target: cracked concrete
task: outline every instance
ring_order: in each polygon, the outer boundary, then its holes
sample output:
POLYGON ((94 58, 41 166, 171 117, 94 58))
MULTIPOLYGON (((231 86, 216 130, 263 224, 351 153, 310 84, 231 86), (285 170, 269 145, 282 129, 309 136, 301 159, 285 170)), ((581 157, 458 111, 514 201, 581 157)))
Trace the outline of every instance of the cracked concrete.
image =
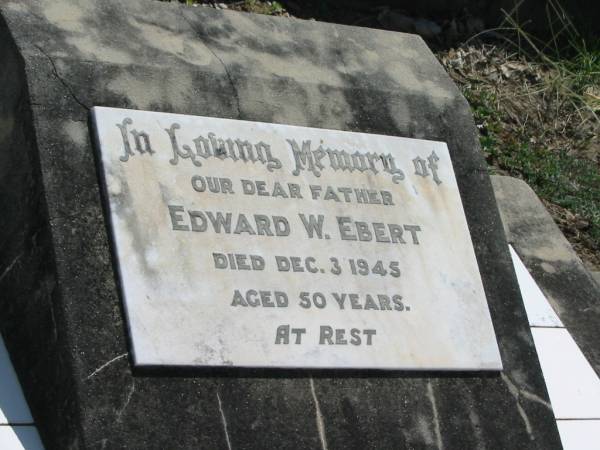
POLYGON ((11 271, 15 266, 21 258, 24 255, 21 253, 14 258, 2 272, 0 275, 0 282, 7 276, 8 276, 11 271))
MULTIPOLYGON (((509 391, 514 397, 519 414, 521 417, 526 430, 529 436, 530 440, 536 439, 535 438, 532 433, 532 426, 526 411, 521 404, 520 400, 521 396, 521 391, 514 384, 505 374, 501 374, 501 377, 508 387, 509 391)), ((550 404, 544 401, 543 404, 551 409, 550 404)))
POLYGON ((319 401, 316 392, 314 382, 314 380, 311 376, 309 379, 310 389, 314 404, 315 414, 315 418, 321 446, 321 450, 328 450, 327 438, 326 435, 324 418, 322 414, 319 401))
POLYGON ((228 430, 227 425, 227 420, 225 414, 223 410, 222 402, 217 388, 216 392, 217 400, 222 423, 228 450, 232 450, 232 447, 228 430))
POLYGON ((89 111, 90 107, 85 104, 80 100, 78 98, 74 93, 70 86, 59 73, 55 63, 51 56, 43 50, 43 48, 37 45, 34 46, 47 58, 50 63, 52 68, 52 72, 58 81, 63 85, 70 96, 81 106, 85 109, 89 111))
POLYGON ((442 436, 439 419, 438 412, 435 395, 431 382, 427 382, 427 396, 431 405, 432 410, 433 414, 433 423, 435 432, 436 444, 438 450, 443 450, 444 448, 442 436))
POLYGON ((131 401, 131 399, 135 391, 135 378, 133 378, 128 392, 127 392, 125 400, 122 406, 117 410, 116 415, 116 420, 120 422, 131 401))
MULTIPOLYGON (((238 90, 234 81, 232 75, 227 66, 220 56, 208 45, 205 44, 205 46, 211 53, 220 63, 225 71, 226 74, 231 86, 236 103, 237 109, 237 118, 241 118, 241 108, 238 90)), ((187 17, 182 10, 181 16, 183 20, 187 22, 192 30, 194 30, 194 25, 187 17)))
POLYGON ((117 356, 108 361, 100 366, 88 375, 85 379, 85 380, 89 380, 96 376, 99 373, 117 361, 126 357, 127 357, 128 353, 124 353, 122 354, 117 356))

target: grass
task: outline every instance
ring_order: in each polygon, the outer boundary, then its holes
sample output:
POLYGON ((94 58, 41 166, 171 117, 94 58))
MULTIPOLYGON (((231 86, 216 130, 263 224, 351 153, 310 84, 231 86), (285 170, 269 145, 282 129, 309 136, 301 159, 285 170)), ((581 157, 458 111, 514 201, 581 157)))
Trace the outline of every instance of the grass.
POLYGON ((588 266, 600 271, 600 41, 580 35, 560 5, 553 0, 547 2, 547 12, 551 35, 543 40, 525 31, 526 25, 518 23, 514 10, 506 14, 506 20, 495 35, 498 40, 469 44, 438 54, 439 58, 461 89, 471 106, 476 124, 480 132, 480 142, 491 172, 511 175, 524 179, 546 203, 547 208, 588 266))
POLYGON ((160 0, 163 1, 176 1, 191 6, 195 4, 218 3, 223 3, 232 9, 260 14, 273 15, 277 15, 285 12, 285 9, 282 4, 276 1, 251 0, 231 1, 225 1, 221 2, 217 1, 197 0, 160 0))
POLYGON ((532 60, 537 60, 554 71, 554 76, 547 82, 550 86, 572 102, 577 106, 589 109, 597 121, 598 117, 595 113, 600 107, 600 41, 597 37, 586 40, 578 31, 560 4, 554 0, 549 0, 546 5, 547 18, 551 35, 548 39, 544 40, 526 32, 524 26, 518 23, 514 13, 505 13, 506 30, 512 31, 512 39, 510 34, 504 33, 503 37, 509 42, 522 54, 532 60))
POLYGON ((569 148, 570 142, 549 149, 543 138, 535 138, 540 134, 522 127, 517 133, 503 134, 493 107, 494 99, 484 95, 471 99, 476 106, 474 112, 477 118, 488 121, 487 135, 481 137, 482 146, 495 165, 511 173, 519 175, 529 183, 539 196, 582 217, 585 223, 585 232, 591 239, 591 245, 596 252, 600 251, 600 148, 598 144, 600 127, 600 39, 585 39, 578 31, 560 4, 554 0, 549 0, 546 6, 547 18, 551 34, 550 38, 545 40, 533 36, 525 31, 512 14, 506 14, 506 22, 513 30, 512 46, 517 50, 518 54, 538 63, 545 74, 537 88, 555 97, 556 111, 571 112, 579 130, 586 126, 592 131, 591 136, 582 136, 575 132, 570 136, 571 140, 583 140, 582 146, 587 148, 593 139, 596 143, 596 154, 584 155, 569 148))
MULTIPOLYGON (((498 97, 492 90, 474 89, 464 85, 463 92, 471 104, 476 124, 480 130, 480 142, 489 164, 491 172, 500 171, 524 179, 536 192, 541 198, 567 209, 581 218, 578 223, 583 223, 583 230, 589 239, 587 243, 593 252, 600 250, 600 171, 597 163, 559 147, 550 149, 540 137, 540 129, 531 130, 526 127, 505 127, 510 118, 499 105, 498 97)), ((582 92, 587 88, 589 77, 596 74, 577 73, 574 69, 579 62, 575 60, 563 60, 561 64, 568 65, 577 77, 572 78, 581 84, 573 85, 573 93, 577 87, 582 92)), ((574 100, 569 92, 568 99, 581 103, 582 99, 574 100)), ((578 108, 585 107, 579 103, 578 108)))
POLYGON ((280 13, 285 11, 283 7, 279 2, 275 1, 268 2, 264 2, 256 0, 245 0, 242 8, 246 11, 261 14, 271 15, 280 13))

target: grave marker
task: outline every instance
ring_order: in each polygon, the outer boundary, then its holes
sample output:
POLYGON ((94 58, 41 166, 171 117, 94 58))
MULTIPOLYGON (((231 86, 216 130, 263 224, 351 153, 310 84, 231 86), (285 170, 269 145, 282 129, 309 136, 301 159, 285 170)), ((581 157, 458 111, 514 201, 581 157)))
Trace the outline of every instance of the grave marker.
MULTIPOLYGON (((420 37, 406 34, 190 7, 146 0, 5 0, 0 5, 0 328, 45 448, 447 448, 559 448, 560 443, 484 161, 468 105, 420 37), (197 287, 199 298, 207 300, 206 290, 224 290, 214 298, 233 301, 231 289, 286 292, 297 313, 286 322, 278 306, 235 306, 236 313, 258 317, 260 344, 297 349, 292 328, 312 327, 298 303, 299 291, 361 293, 356 310, 338 322, 332 316, 316 325, 377 330, 369 346, 327 344, 322 358, 296 353, 290 358, 258 358, 257 352, 209 360, 265 367, 189 366, 191 350, 181 359, 181 348, 204 339, 201 334, 171 341, 138 340, 132 325, 131 292, 148 293, 148 286, 170 287, 179 299, 165 321, 180 318, 181 294, 197 287), (420 366, 414 354, 392 361, 366 358, 386 332, 403 333, 360 318, 360 311, 374 317, 394 317, 407 326, 422 313, 430 316, 414 333, 422 339, 447 336, 447 325, 467 350, 435 359, 433 351, 420 366), (435 272, 435 289, 417 281, 436 265, 474 288, 472 313, 431 316, 432 295, 445 278, 435 272), (107 205, 114 211, 122 183, 108 182, 109 198, 103 200, 102 169, 131 171, 137 182, 130 185, 137 214, 155 214, 155 226, 120 213, 123 222, 112 227, 107 205), (196 267, 211 269, 179 284, 165 281, 177 273, 159 265, 180 260, 160 257, 169 252, 185 255, 196 267), (245 213, 238 233, 223 234, 223 248, 216 248, 208 212, 232 213, 232 231, 245 213), (128 110, 109 123, 110 135, 100 132, 100 145, 94 146, 93 106, 128 110), (404 311, 374 309, 365 311, 367 293, 390 295, 400 286, 404 311), (320 145, 348 153, 353 172, 337 170, 317 151, 320 145), (353 275, 348 258, 367 260, 369 272, 392 271, 391 262, 397 260, 401 277, 353 275), (273 131, 294 128, 298 150, 310 139, 297 176, 291 145, 273 131), (323 239, 309 238, 299 214, 323 217, 323 239), (153 253, 151 246, 133 244, 134 255, 122 255, 131 237, 146 245, 155 235, 159 245, 177 244, 181 249, 153 253), (189 127, 198 120, 233 120, 231 129, 189 127), (322 257, 338 257, 344 280, 333 288, 330 262, 322 257), (290 324, 289 344, 275 344, 274 324, 290 324), (435 199, 450 201, 443 223, 432 221, 435 199), (466 318, 483 333, 481 343, 468 340, 477 333, 460 328, 466 318), (500 369, 487 312, 488 307, 503 368, 501 372, 463 369, 500 369), (122 283, 117 270, 133 270, 129 258, 149 273, 130 273, 122 283), (416 205, 393 214, 403 195, 416 205), (450 368, 455 371, 409 371, 396 368, 450 368), (428 297, 420 302, 411 291, 420 285, 428 297), (139 344, 159 342, 158 351, 139 348, 139 344), (264 134, 251 134, 246 128, 261 124, 264 134), (115 167, 97 164, 109 154, 115 167), (245 156, 255 162, 241 162, 237 138, 245 156), (351 217, 341 229, 335 217, 351 217), (368 190, 347 192, 349 202, 339 187, 368 190), (321 186, 314 201, 309 185, 321 186), (379 145, 384 142, 402 143, 400 148, 379 145), (215 272, 226 282, 216 287, 215 272), (194 242, 208 245, 208 256, 194 242), (433 262, 418 262, 419 255, 428 256, 433 262), (167 129, 180 149, 175 152, 167 129), (274 322, 264 314, 280 314, 274 322), (417 192, 429 201, 415 201, 417 192), (477 286, 477 265, 483 288, 477 286), (376 365, 396 370, 372 370, 376 365)), ((197 319, 195 307, 175 327, 187 328, 197 319)), ((310 312, 343 316, 330 306, 310 312)), ((264 294, 261 305, 283 300, 264 294)), ((158 321, 148 335, 166 325, 158 321)))
POLYGON ((444 143, 396 137, 244 121, 108 108, 92 109, 125 307, 136 365, 359 368, 455 370, 501 369, 500 357, 448 150, 444 143))

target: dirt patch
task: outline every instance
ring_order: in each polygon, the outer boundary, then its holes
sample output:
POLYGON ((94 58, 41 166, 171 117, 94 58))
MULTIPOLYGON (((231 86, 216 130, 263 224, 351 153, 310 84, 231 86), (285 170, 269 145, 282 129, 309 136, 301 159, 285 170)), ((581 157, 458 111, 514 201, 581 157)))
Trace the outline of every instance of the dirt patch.
POLYGON ((593 270, 600 270, 600 122, 597 117, 593 86, 580 86, 581 93, 577 95, 571 80, 565 80, 560 68, 541 62, 532 61, 509 47, 480 43, 439 52, 438 57, 471 104, 481 139, 481 144, 492 173, 508 174, 524 179, 543 200, 548 210, 586 265, 593 270))

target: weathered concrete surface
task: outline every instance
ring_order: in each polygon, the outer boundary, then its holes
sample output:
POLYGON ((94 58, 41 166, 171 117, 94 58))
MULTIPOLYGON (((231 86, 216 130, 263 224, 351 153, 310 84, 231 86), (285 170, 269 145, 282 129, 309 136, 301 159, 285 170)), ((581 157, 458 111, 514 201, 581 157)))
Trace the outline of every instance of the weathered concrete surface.
POLYGON ((569 331, 596 372, 600 377, 600 289, 535 193, 525 182, 511 177, 493 176, 492 182, 507 237, 548 299, 553 308, 569 331))
POLYGON ((561 448, 491 188, 468 105, 422 41, 415 36, 166 4, 116 0, 11 0, 2 2, 0 89, 0 200, 2 208, 0 235, 0 326, 47 449, 103 448, 363 448, 527 448, 550 449, 561 448), (446 141, 451 153, 504 364, 503 374, 264 371, 211 371, 132 374, 120 300, 117 293, 88 124, 88 108, 94 104, 386 134, 446 141))

